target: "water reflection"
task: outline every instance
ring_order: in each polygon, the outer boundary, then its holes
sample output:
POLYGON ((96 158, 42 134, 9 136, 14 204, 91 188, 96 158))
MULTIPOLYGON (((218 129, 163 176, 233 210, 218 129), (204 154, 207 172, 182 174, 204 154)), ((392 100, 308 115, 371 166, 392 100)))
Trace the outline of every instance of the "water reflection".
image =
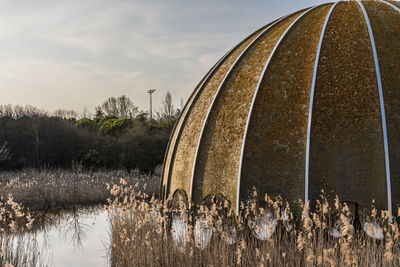
POLYGON ((86 207, 76 208, 66 211, 36 213, 34 229, 37 237, 38 244, 42 251, 47 257, 48 266, 69 266, 107 266, 107 247, 109 243, 109 223, 106 211, 101 207, 86 207))

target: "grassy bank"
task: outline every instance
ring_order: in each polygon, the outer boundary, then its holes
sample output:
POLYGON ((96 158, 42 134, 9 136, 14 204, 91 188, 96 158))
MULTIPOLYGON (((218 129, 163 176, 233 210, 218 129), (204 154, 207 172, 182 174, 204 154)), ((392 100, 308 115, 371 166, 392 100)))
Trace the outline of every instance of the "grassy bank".
POLYGON ((330 205, 326 200, 321 202, 314 213, 309 210, 308 205, 304 206, 302 217, 295 226, 288 205, 280 199, 273 200, 266 197, 266 205, 262 208, 254 204, 243 208, 243 216, 236 219, 228 203, 215 198, 199 208, 197 214, 191 213, 182 198, 171 207, 172 200, 162 203, 155 199, 150 202, 143 201, 134 190, 124 183, 113 187, 112 192, 116 197, 108 206, 112 224, 111 233, 110 258, 111 266, 262 266, 400 266, 400 233, 396 218, 390 218, 388 213, 371 210, 369 214, 364 216, 358 226, 354 222, 354 215, 348 205, 337 200, 330 205))
POLYGON ((134 174, 123 171, 95 172, 91 172, 80 170, 44 170, 40 171, 32 169, 14 172, 0 172, 0 198, 6 200, 10 194, 16 203, 22 203, 24 207, 34 210, 63 209, 71 208, 76 205, 89 205, 106 203, 107 198, 112 196, 107 188, 107 184, 118 183, 120 179, 124 179, 130 185, 138 184, 138 187, 143 189, 146 184, 145 191, 148 195, 158 194, 159 188, 159 177, 155 176, 147 175, 134 174))

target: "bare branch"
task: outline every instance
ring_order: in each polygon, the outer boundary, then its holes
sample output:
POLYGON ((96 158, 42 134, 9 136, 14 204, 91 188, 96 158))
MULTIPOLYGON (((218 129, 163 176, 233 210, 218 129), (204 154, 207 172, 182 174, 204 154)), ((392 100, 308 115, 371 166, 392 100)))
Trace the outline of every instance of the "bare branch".
POLYGON ((100 106, 96 107, 96 114, 101 112, 101 114, 108 116, 114 116, 120 118, 134 118, 138 113, 138 107, 134 105, 132 101, 131 101, 127 96, 123 95, 119 97, 111 97, 104 101, 100 106))
POLYGON ((11 154, 9 150, 7 141, 6 140, 0 148, 0 162, 3 161, 4 161, 10 158, 11 154))
POLYGON ((160 109, 160 117, 164 119, 169 119, 173 118, 175 114, 175 110, 173 105, 172 96, 170 92, 167 92, 167 93, 162 101, 162 105, 160 109))

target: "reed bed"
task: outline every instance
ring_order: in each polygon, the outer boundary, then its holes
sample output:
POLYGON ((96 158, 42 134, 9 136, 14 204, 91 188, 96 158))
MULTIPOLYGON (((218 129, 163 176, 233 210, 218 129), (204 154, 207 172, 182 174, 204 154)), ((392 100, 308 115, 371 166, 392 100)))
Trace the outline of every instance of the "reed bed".
POLYGON ((14 200, 19 203, 32 210, 68 209, 78 205, 106 204, 106 199, 111 196, 107 188, 107 184, 116 183, 122 178, 130 184, 134 184, 139 183, 140 187, 147 183, 147 192, 149 195, 154 194, 158 194, 160 177, 151 175, 143 175, 136 173, 131 173, 124 171, 113 171, 91 172, 78 168, 71 170, 39 170, 31 169, 15 172, 11 171, 7 172, 0 172, 0 199, 6 200, 8 195, 12 195, 14 200))
POLYGON ((27 211, 19 204, 14 201, 11 196, 4 202, 0 202, 0 266, 9 267, 28 267, 45 266, 43 258, 38 248, 35 234, 31 231, 34 220, 29 211, 27 211))
POLYGON ((48 266, 43 256, 44 248, 39 248, 36 239, 37 231, 60 220, 65 210, 75 211, 83 207, 93 207, 107 203, 107 198, 114 198, 106 186, 123 179, 129 184, 134 184, 141 189, 146 184, 146 194, 158 194, 160 177, 151 175, 144 175, 122 171, 96 172, 85 171, 79 168, 71 170, 39 170, 31 169, 15 172, 0 172, 0 267, 11 267, 28 266, 26 267, 48 266), (48 216, 54 212, 57 216, 48 216))
POLYGON ((194 207, 181 196, 170 199, 163 203, 153 197, 150 201, 144 201, 141 191, 123 180, 109 188, 112 195, 106 208, 110 214, 111 222, 110 265, 114 267, 131 266, 400 266, 400 254, 398 217, 391 216, 388 212, 378 211, 372 207, 370 211, 355 214, 353 207, 336 199, 329 202, 324 196, 316 204, 315 209, 311 210, 308 203, 302 206, 302 213, 298 220, 295 220, 288 204, 279 198, 271 199, 266 195, 262 205, 255 201, 250 201, 246 204, 242 204, 240 216, 235 216, 228 202, 218 197, 211 197, 200 206, 194 207))

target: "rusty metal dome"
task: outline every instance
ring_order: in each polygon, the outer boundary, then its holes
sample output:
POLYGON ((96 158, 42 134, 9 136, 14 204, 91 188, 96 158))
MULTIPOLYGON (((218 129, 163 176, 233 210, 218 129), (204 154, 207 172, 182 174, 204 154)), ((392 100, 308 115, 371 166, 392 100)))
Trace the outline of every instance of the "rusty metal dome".
POLYGON ((331 196, 338 195, 343 201, 352 201, 368 207, 374 198, 376 207, 393 211, 400 203, 400 3, 396 1, 374 1, 343 1, 325 4, 302 10, 276 20, 253 33, 223 56, 201 81, 190 97, 173 131, 165 158, 161 194, 164 199, 178 190, 186 192, 188 199, 198 203, 210 195, 220 195, 228 199, 236 212, 253 186, 262 198, 265 192, 274 196, 280 195, 291 203, 300 200, 316 200, 322 189, 331 196))

